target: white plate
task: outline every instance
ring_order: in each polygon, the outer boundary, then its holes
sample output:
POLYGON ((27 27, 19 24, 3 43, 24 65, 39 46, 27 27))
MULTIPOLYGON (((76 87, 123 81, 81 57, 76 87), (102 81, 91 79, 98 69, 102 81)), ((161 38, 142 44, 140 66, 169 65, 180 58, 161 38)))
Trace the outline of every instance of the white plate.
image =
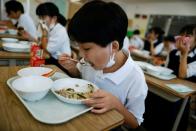
POLYGON ((19 41, 19 44, 24 44, 29 45, 29 41, 19 41))
POLYGON ((24 68, 18 71, 17 74, 20 76, 26 76, 37 75, 41 76, 42 75, 50 72, 51 71, 53 70, 51 68, 41 67, 26 67, 28 68, 24 68))
POLYGON ((144 70, 146 70, 147 66, 154 66, 151 64, 146 62, 140 61, 134 61, 144 70))
POLYGON ((13 35, 17 35, 18 31, 14 29, 7 29, 7 31, 8 33, 13 35))
POLYGON ((14 52, 29 52, 30 50, 30 45, 23 44, 13 43, 3 43, 2 46, 4 50, 14 52))
POLYGON ((180 84, 167 84, 165 85, 172 89, 178 92, 183 93, 192 92, 195 91, 190 88, 190 87, 180 84))
POLYGON ((144 71, 144 73, 145 73, 159 79, 164 80, 170 80, 176 78, 176 75, 172 74, 168 75, 164 75, 153 73, 148 72, 144 71))
POLYGON ((12 38, 2 38, 1 37, 2 41, 7 42, 18 42, 18 39, 12 38))
POLYGON ((174 71, 170 69, 165 67, 151 65, 147 65, 149 66, 146 66, 146 71, 149 73, 158 75, 167 76, 172 75, 170 74, 174 71))
POLYGON ((61 101, 73 104, 82 104, 84 100, 83 98, 83 100, 79 100, 75 99, 67 98, 55 92, 56 91, 63 89, 65 89, 70 88, 75 90, 75 92, 82 92, 84 93, 89 91, 88 84, 92 84, 94 87, 94 91, 98 89, 94 84, 88 81, 80 79, 72 78, 66 78, 57 80, 53 83, 53 88, 52 86, 51 91, 56 95, 57 99, 58 97, 61 101))
POLYGON ((156 66, 156 67, 160 72, 161 75, 166 75, 167 76, 173 73, 173 70, 169 69, 170 68, 160 66, 156 66))
POLYGON ((12 78, 11 78, 7 81, 8 87, 9 88, 12 90, 25 107, 35 119, 43 123, 50 124, 58 124, 66 122, 92 109, 92 107, 88 107, 84 105, 80 104, 77 105, 65 103, 60 101, 55 97, 51 91, 42 99, 38 101, 34 102, 31 102, 23 100, 17 92, 13 89, 12 84, 15 79, 20 78, 18 77, 14 77, 12 78))
POLYGON ((66 74, 59 72, 55 72, 55 74, 50 77, 53 81, 64 78, 68 78, 70 77, 66 74))

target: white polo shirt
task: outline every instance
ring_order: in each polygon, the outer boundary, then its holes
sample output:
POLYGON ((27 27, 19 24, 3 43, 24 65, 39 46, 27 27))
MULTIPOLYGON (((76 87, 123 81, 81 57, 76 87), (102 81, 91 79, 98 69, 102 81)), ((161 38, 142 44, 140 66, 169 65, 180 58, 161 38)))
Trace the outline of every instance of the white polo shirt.
POLYGON ((49 32, 48 40, 47 51, 51 54, 53 58, 58 59, 58 56, 62 54, 63 53, 65 53, 71 56, 71 51, 70 42, 65 26, 64 28, 61 24, 57 23, 49 32))
POLYGON ((24 30, 30 34, 32 36, 30 37, 37 38, 36 31, 36 27, 32 19, 29 15, 25 13, 26 14, 21 14, 20 18, 18 19, 18 23, 17 27, 21 27, 20 26, 24 28, 24 30))
POLYGON ((136 47, 137 49, 142 50, 144 46, 144 42, 140 37, 139 35, 134 35, 130 40, 130 44, 136 47))
POLYGON ((143 123, 143 114, 145 111, 145 99, 147 95, 147 91, 148 89, 147 85, 145 81, 144 75, 142 71, 138 65, 134 62, 128 52, 128 51, 123 50, 123 51, 128 57, 127 61, 125 63, 121 68, 116 71, 112 73, 106 73, 102 74, 101 71, 96 70, 90 66, 82 65, 78 63, 77 66, 81 74, 82 78, 90 81, 97 85, 100 88, 111 93, 117 97, 119 98, 119 99, 124 105, 128 110, 130 112, 134 115, 140 125, 142 121, 143 123))

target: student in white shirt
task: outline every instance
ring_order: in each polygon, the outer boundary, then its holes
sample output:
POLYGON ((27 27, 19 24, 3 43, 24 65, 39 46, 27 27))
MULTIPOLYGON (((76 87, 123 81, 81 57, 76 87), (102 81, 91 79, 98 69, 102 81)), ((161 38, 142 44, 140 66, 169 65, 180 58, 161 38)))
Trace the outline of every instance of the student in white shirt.
POLYGON ((155 55, 155 51, 157 46, 162 43, 164 32, 160 27, 153 27, 148 31, 147 38, 144 42, 144 50, 150 51, 151 56, 152 55, 155 55))
POLYGON ((71 20, 68 27, 68 33, 70 37, 79 44, 80 53, 83 58, 78 63, 72 60, 69 56, 65 54, 59 57, 59 61, 63 67, 68 70, 71 76, 77 77, 81 76, 82 78, 90 81, 96 84, 100 89, 92 94, 91 99, 84 102, 86 105, 94 107, 91 111, 95 113, 100 114, 113 109, 117 110, 124 116, 125 124, 129 125, 132 129, 138 128, 143 121, 143 114, 145 110, 145 103, 144 103, 147 93, 147 86, 145 80, 144 75, 142 71, 138 66, 131 58, 127 50, 122 50, 123 42, 127 31, 128 21, 127 17, 125 13, 120 6, 112 2, 107 3, 102 1, 92 1, 87 3, 82 7, 76 13, 71 20))
POLYGON ((141 38, 140 35, 140 31, 138 30, 134 30, 133 35, 130 40, 130 45, 133 46, 138 49, 141 50, 144 48, 144 42, 141 38))
POLYGON ((39 5, 36 10, 36 14, 37 14, 41 21, 40 23, 42 31, 41 44, 43 49, 47 51, 51 56, 51 60, 50 58, 47 62, 47 64, 58 64, 58 62, 57 60, 59 55, 63 54, 64 53, 68 54, 70 57, 71 55, 70 41, 65 27, 66 23, 66 19, 61 15, 60 14, 58 9, 56 5, 52 3, 48 2, 47 2, 39 5), (61 18, 61 21, 59 21, 59 18, 61 18))
POLYGON ((169 54, 172 50, 176 49, 176 47, 175 38, 173 36, 169 35, 169 36, 164 37, 163 42, 158 45, 155 49, 154 52, 154 56, 152 58, 152 63, 155 65, 164 65, 166 61, 166 59, 169 54))
POLYGON ((188 25, 182 28, 180 32, 181 36, 182 37, 178 38, 176 43, 177 49, 172 51, 169 55, 167 61, 167 66, 173 70, 174 70, 174 74, 181 78, 183 78, 193 82, 196 82, 196 26, 195 24, 193 25, 188 25))
POLYGON ((20 2, 11 0, 5 3, 5 5, 6 11, 9 18, 11 18, 12 21, 16 21, 14 23, 17 29, 18 28, 23 28, 24 30, 22 34, 21 35, 26 38, 33 41, 37 40, 36 29, 35 25, 32 19, 28 14, 24 13, 24 9, 22 4, 20 2))

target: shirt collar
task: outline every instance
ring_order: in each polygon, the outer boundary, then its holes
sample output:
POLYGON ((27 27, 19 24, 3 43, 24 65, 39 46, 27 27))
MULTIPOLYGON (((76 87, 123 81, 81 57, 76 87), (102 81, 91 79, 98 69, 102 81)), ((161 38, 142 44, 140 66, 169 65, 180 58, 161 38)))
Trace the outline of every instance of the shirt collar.
POLYGON ((154 44, 159 41, 157 39, 152 42, 154 44))
MULTIPOLYGON (((188 56, 192 58, 193 57, 196 55, 196 47, 195 49, 190 52, 189 52, 188 56)), ((180 51, 177 51, 176 54, 176 56, 180 56, 181 55, 180 51)))
POLYGON ((117 85, 121 83, 121 81, 123 81, 127 76, 130 72, 131 70, 132 65, 131 67, 132 63, 133 65, 133 60, 131 58, 130 53, 126 50, 123 49, 123 51, 122 49, 123 53, 125 53, 128 57, 125 63, 121 68, 116 71, 112 73, 105 73, 103 76, 104 79, 108 79, 110 80, 117 85))

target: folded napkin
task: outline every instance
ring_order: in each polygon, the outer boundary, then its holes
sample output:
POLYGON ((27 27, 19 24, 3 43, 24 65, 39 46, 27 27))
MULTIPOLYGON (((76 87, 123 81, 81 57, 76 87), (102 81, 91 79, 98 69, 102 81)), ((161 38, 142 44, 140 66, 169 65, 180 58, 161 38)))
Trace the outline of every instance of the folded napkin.
POLYGON ((167 84, 165 85, 172 89, 178 92, 183 93, 195 91, 193 90, 189 87, 181 84, 167 84))

